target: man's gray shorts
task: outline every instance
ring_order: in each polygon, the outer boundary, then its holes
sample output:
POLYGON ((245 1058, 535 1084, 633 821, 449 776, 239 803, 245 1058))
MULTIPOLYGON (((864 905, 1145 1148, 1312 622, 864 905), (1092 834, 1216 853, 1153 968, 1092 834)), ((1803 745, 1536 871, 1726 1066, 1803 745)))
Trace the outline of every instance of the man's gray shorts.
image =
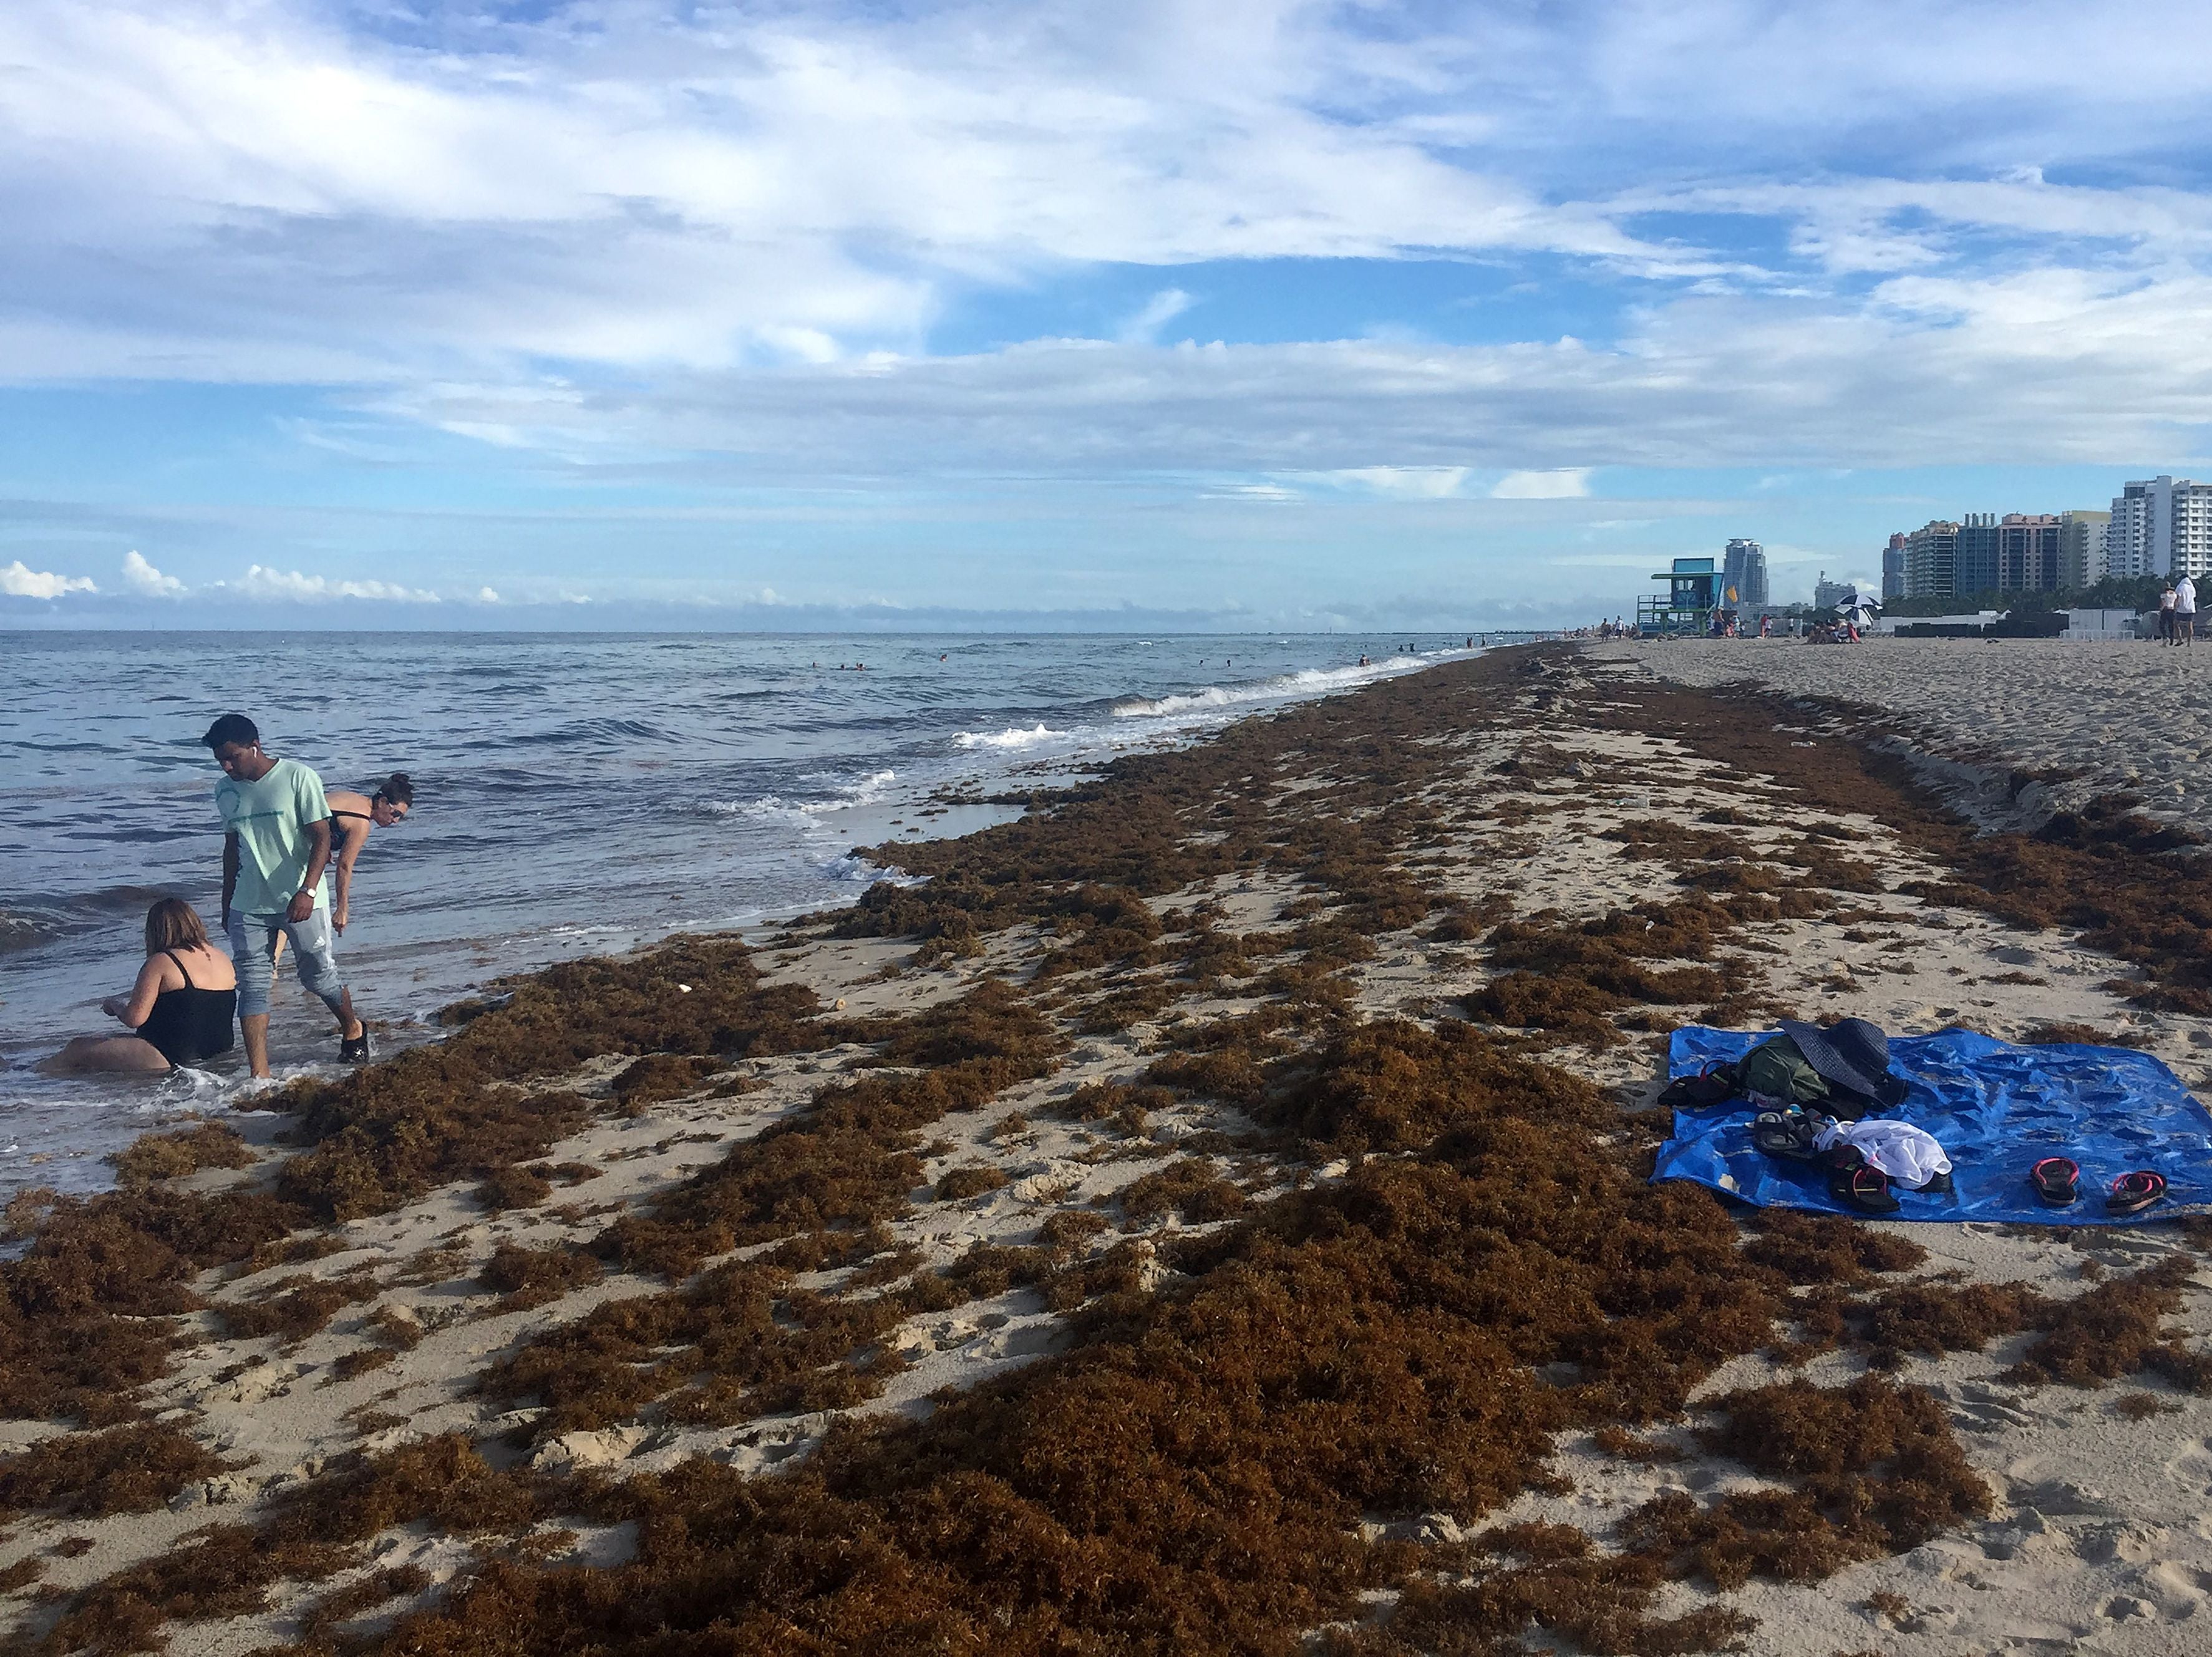
POLYGON ((274 915, 248 915, 232 912, 227 931, 237 977, 237 1011, 240 1018, 268 1015, 276 938, 281 932, 289 936, 298 977, 304 988, 328 1003, 335 1002, 344 986, 333 954, 333 933, 327 910, 319 906, 305 921, 291 922, 281 913, 274 915))

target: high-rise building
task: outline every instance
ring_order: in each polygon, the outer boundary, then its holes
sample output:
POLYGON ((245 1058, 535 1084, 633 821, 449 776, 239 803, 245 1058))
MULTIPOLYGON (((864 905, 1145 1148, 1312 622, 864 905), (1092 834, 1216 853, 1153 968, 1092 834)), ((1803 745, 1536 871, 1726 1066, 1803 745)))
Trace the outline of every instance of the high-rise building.
POLYGON ((1950 520, 1933 520, 1906 536, 1905 557, 1905 595, 1911 598, 1953 596, 1959 591, 1955 582, 1959 537, 1962 525, 1950 520))
POLYGON ((2093 586, 2103 580, 2107 573, 2107 537, 2113 514, 2107 511, 2073 510, 2061 516, 2058 587, 2075 591, 2093 586))
POLYGON ((1855 582, 1831 582, 1822 569, 1815 584, 1814 603, 1817 610, 1826 610, 1856 600, 1857 589, 1855 582))
POLYGON ((2128 482, 2113 501, 2108 537, 2108 572, 2115 576, 2188 574, 2196 578, 2212 573, 2212 484, 2162 476, 2154 479, 2128 482))
POLYGON ((1765 607, 1769 603, 1766 561, 1762 545, 1755 540, 1733 537, 1727 544, 1724 555, 1723 588, 1723 597, 1732 590, 1736 596, 1731 602, 1739 607, 1751 609, 1765 607))
POLYGON ((1996 587, 2006 592, 2050 592, 2059 586, 2062 525, 2057 515, 2007 513, 1997 524, 1998 548, 1996 587))
POLYGON ((1905 596, 1907 537, 1901 532, 1893 534, 1882 555, 1882 598, 1885 602, 1905 596))
POLYGON ((1951 594, 1962 597, 1996 590, 2000 586, 1998 567, 2000 535, 1996 514, 1968 513, 1960 519, 1957 537, 1954 574, 1951 594))
POLYGON ((2155 503, 2153 493, 2155 483, 2130 482, 2124 486, 2123 495, 2113 499, 2107 525, 2107 573, 2113 577, 2131 578, 2156 574, 2153 561, 2155 538, 2153 527, 2155 503))

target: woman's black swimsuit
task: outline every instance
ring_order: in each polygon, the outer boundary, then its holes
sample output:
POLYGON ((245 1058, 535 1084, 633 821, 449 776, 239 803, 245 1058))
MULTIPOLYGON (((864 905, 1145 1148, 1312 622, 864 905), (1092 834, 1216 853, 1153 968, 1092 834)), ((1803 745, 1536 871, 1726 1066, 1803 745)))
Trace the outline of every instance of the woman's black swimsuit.
POLYGON ((188 971, 173 950, 164 950, 185 976, 185 987, 161 991, 137 1034, 158 1049, 173 1065, 192 1065, 230 1050, 234 1043, 235 988, 212 990, 193 986, 188 971))

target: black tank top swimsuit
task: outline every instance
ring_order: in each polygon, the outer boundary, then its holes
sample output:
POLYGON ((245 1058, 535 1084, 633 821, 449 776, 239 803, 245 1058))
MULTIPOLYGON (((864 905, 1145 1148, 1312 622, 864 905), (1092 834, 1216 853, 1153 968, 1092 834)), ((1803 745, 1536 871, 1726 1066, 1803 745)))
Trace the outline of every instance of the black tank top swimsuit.
POLYGON ((191 1065, 230 1050, 234 1043, 235 988, 212 990, 194 986, 181 960, 173 950, 165 951, 185 978, 184 988, 162 990, 137 1034, 158 1049, 173 1065, 191 1065))

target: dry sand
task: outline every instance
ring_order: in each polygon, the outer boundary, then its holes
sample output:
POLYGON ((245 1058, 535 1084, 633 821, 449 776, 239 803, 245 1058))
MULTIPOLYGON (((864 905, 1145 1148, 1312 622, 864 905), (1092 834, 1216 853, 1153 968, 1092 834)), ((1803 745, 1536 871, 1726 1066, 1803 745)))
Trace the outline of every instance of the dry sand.
POLYGON ((2002 778, 2007 768, 2069 774, 2058 793, 2066 801, 2110 792, 2135 796, 2150 815, 2212 828, 2212 648, 2171 647, 2148 641, 2096 642, 2031 640, 1910 640, 1876 636, 1857 645, 1816 646, 1794 640, 1692 640, 1589 646, 1597 659, 1636 662, 1650 672, 1687 684, 1707 686, 1747 681, 1795 696, 1828 698, 1881 710, 1923 735, 1931 751, 1980 761, 2002 778))
MULTIPOLYGON (((717 1098, 713 1078, 634 1120, 603 1114, 545 1157, 599 1171, 538 1205, 488 1213, 468 1184, 331 1229, 336 1253, 246 1277, 210 1272, 198 1287, 216 1305, 246 1301, 288 1275, 353 1279, 367 1296, 303 1341, 224 1338, 212 1311, 183 1320, 192 1338, 146 1402, 239 1467, 192 1484, 154 1513, 17 1520, 0 1537, 0 1567, 34 1558, 40 1580, 0 1601, 22 1641, 49 1627, 71 1591, 160 1552, 210 1520, 249 1520, 286 1484, 314 1479, 336 1458, 458 1429, 491 1448, 532 1417, 471 1392, 483 1366, 523 1335, 659 1284, 621 1273, 532 1310, 503 1314, 473 1275, 500 1242, 574 1243, 800 1107, 811 1090, 867 1054, 835 1047, 739 1065, 758 1090, 717 1098), (415 1344, 343 1380, 341 1362, 392 1346, 368 1321, 380 1314, 420 1332, 415 1344)), ((1685 1583, 1667 1589, 1670 1611, 1719 1598, 1759 1619, 1748 1648, 1768 1653, 2064 1651, 2166 1653, 2212 1645, 2212 1401, 2141 1379, 2095 1392, 1998 1380, 2032 1338, 2022 1334, 1978 1352, 1909 1360, 1899 1378, 1940 1397, 1997 1500, 1988 1519, 1809 1585, 1758 1581, 1726 1596, 1685 1583), (2123 1393, 2154 1399, 2147 1419, 2117 1412, 2123 1393)), ((1802 829, 1802 816, 1778 791, 1713 780, 1717 767, 1664 738, 1586 725, 1573 713, 1649 669, 1700 683, 1748 672, 1780 689, 1909 711, 1963 756, 2001 747, 2013 765, 2172 776, 2173 810, 2188 808, 2191 666, 2148 647, 1885 643, 1859 650, 1699 644, 1591 651, 1546 719, 1558 774, 1524 791, 1538 816, 1455 817, 1441 877, 1486 914, 1595 916, 1645 898, 1668 877, 1606 834, 1631 818, 1694 830, 1720 791, 1745 810, 1747 839, 1777 844, 1802 829), (2100 731, 2177 731, 2117 755, 2100 731)), ((2128 971, 2065 932, 2025 933, 1981 913, 1930 910, 1897 887, 1945 872, 1871 816, 1833 820, 1882 877, 1852 926, 1782 920, 1726 948, 1770 1006, 1869 1017, 1896 1032, 1963 1023, 2003 1038, 2049 1022, 2128 1033, 2198 1087, 2212 1085, 2212 1023, 2143 1009, 2104 986, 2128 971)), ((1029 1243, 1054 1214, 1116 1214, 1111 1198, 1200 1134, 1241 1129, 1234 1112, 1190 1095, 1140 1123, 1079 1122, 1049 1112, 1083 1083, 1139 1076, 1167 1029, 1249 1004, 1206 991, 1118 1033, 1081 1036, 1060 1069, 931 1129, 927 1177, 981 1165, 1005 1183, 955 1201, 921 1188, 892 1231, 928 1266, 945 1266, 979 1242, 1029 1243)), ((995 934, 981 956, 906 968, 911 940, 836 940, 817 923, 769 941, 765 965, 854 1013, 909 1011, 998 974, 1020 978, 1050 941, 1034 926, 995 934)), ((882 1343, 911 1364, 858 1411, 927 1414, 932 1394, 1049 1358, 1066 1328, 1036 1291, 1020 1289, 906 1321, 882 1343)), ((1949 1270, 2065 1297, 2088 1287, 2084 1264, 2125 1269, 2189 1253, 2172 1225, 2074 1234, 1961 1225, 1892 1226, 1931 1251, 1918 1276, 1949 1270)), ((645 1417, 543 1442, 528 1453, 538 1467, 655 1472, 698 1456, 759 1472, 804 1459, 837 1412, 819 1411, 702 1429, 645 1417)), ((1696 1415, 1660 1432, 1684 1459, 1650 1466, 1600 1453, 1581 1435, 1558 1447, 1568 1494, 1529 1495, 1482 1523, 1535 1517, 1579 1526, 1603 1543, 1621 1514, 1668 1488, 1709 1495, 1761 1482, 1700 1448, 1696 1415)), ((1426 940, 1409 927, 1358 972, 1363 1011, 1437 1017, 1492 976, 1476 948, 1426 940)), ((232 1657, 290 1640, 325 1584, 280 1586, 262 1612, 172 1629, 173 1652, 232 1657)), ((1287 932, 1298 890, 1284 881, 1228 877, 1153 900, 1157 911, 1215 900, 1235 932, 1287 932)), ((1600 1053, 1555 1039, 1549 1058, 1636 1101, 1656 1093, 1663 1037, 1648 1034, 1600 1053)), ((381 1534, 368 1551, 376 1566, 420 1565, 434 1585, 467 1577, 479 1550, 425 1523, 381 1534)), ((1345 1168, 1218 1148, 1203 1153, 1257 1200, 1345 1168)), ((1447 742, 1439 774, 1471 799, 1496 765, 1526 747, 1524 732, 1447 742)), ((258 1151, 254 1168, 191 1175, 195 1190, 265 1182, 281 1156, 276 1118, 234 1114, 258 1151)), ((620 1526, 560 1540, 561 1557, 585 1566, 626 1558, 635 1536, 620 1526)), ((1475 1528, 1474 1516, 1375 1514, 1376 1533, 1434 1540, 1475 1528)), ((1701 1397, 1796 1373, 1765 1356, 1741 1358, 1707 1382, 1701 1397)), ((562 1083, 597 1102, 621 1061, 600 1060, 562 1083)), ((1838 1350, 1802 1372, 1832 1383, 1860 1371, 1863 1356, 1838 1350)), ((2212 1330, 2201 1279, 2175 1329, 2194 1342, 2212 1330)), ((63 1423, 0 1424, 0 1450, 65 1431, 63 1423)), ((1164 1245, 1190 1228, 1170 1212, 1133 1225, 1164 1245)), ((829 1270, 800 1282, 831 1290, 845 1274, 829 1270)))

